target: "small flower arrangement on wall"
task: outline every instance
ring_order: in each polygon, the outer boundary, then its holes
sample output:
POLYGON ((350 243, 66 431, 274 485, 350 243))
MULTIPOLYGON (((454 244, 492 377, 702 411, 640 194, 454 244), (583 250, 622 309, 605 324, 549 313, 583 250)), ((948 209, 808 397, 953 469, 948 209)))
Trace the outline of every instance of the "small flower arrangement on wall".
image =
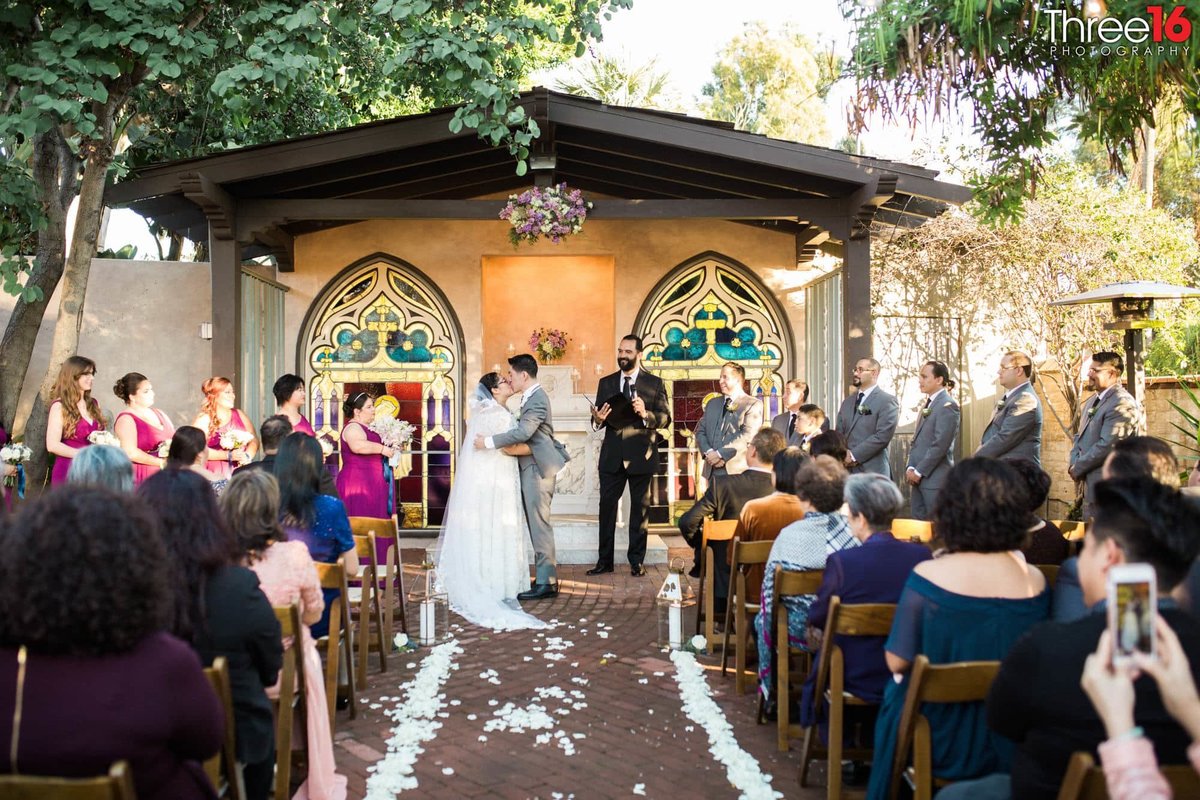
POLYGON ((530 348, 534 351, 539 361, 546 363, 551 363, 562 358, 570 339, 569 335, 565 332, 557 329, 548 329, 543 327, 532 332, 529 341, 530 348))
POLYGON ((515 247, 522 242, 534 243, 543 238, 548 238, 556 244, 567 236, 580 232, 592 203, 585 200, 580 189, 570 189, 564 182, 548 188, 534 187, 516 195, 510 195, 508 204, 501 211, 499 217, 510 222, 509 239, 515 247))

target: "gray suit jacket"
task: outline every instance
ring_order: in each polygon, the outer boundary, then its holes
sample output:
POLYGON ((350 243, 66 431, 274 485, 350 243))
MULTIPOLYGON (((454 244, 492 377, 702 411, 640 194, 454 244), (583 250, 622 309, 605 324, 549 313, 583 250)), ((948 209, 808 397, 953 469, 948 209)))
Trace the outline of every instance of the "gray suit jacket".
POLYGON ((1101 402, 1096 394, 1086 402, 1082 410, 1080 429, 1074 440, 1069 463, 1076 480, 1087 480, 1087 497, 1091 498, 1093 485, 1101 479, 1101 467, 1115 441, 1137 435, 1140 415, 1136 400, 1119 384, 1110 389, 1101 402))
POLYGON ((858 467, 851 471, 873 472, 891 477, 888 446, 894 435, 898 422, 898 403, 895 397, 876 387, 864 401, 864 413, 858 413, 856 408, 857 390, 843 401, 838 411, 836 429, 846 437, 849 449, 858 462, 858 467))
POLYGON ((791 412, 785 411, 772 418, 771 427, 785 436, 788 446, 800 446, 802 437, 798 432, 794 432, 789 437, 787 431, 791 418, 791 412))
POLYGON ((981 444, 974 454, 976 456, 1009 459, 1029 459, 1040 465, 1041 440, 1043 425, 1043 414, 1039 398, 1031 384, 1027 383, 1014 390, 997 410, 982 435, 981 444))
POLYGON ((928 488, 940 487, 953 465, 953 452, 961 417, 959 405, 948 392, 941 392, 936 396, 936 400, 929 408, 929 416, 920 415, 911 444, 908 461, 906 467, 913 467, 922 477, 922 485, 928 488))
POLYGON ((522 406, 516 428, 492 437, 494 447, 498 449, 510 445, 525 442, 531 447, 532 455, 518 457, 520 466, 525 467, 532 460, 542 478, 548 478, 556 475, 569 459, 565 446, 554 438, 550 399, 543 388, 538 388, 522 406))
MULTIPOLYGON (((734 403, 729 412, 724 411, 725 396, 718 396, 709 401, 695 433, 696 444, 702 456, 711 449, 718 451, 726 463, 724 469, 729 474, 737 474, 746 470, 746 447, 752 437, 762 427, 763 413, 762 403, 752 396, 743 394, 734 403)), ((707 477, 711 472, 711 467, 705 461, 703 473, 707 477)))

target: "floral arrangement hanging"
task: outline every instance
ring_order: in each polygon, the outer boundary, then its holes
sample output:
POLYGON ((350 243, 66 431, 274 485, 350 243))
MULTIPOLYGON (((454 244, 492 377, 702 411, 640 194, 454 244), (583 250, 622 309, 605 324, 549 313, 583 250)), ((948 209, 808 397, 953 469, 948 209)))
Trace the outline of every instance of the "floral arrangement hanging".
POLYGON ((543 327, 535 330, 530 334, 529 345, 535 353, 539 361, 546 363, 551 363, 562 358, 570 339, 569 335, 565 332, 557 329, 548 329, 543 327))
POLYGON ((507 204, 501 211, 499 217, 510 222, 509 239, 515 247, 522 242, 534 243, 543 238, 548 238, 556 244, 567 236, 580 232, 588 212, 594 205, 585 199, 579 189, 570 189, 564 182, 548 188, 534 187, 519 194, 510 196, 507 204))

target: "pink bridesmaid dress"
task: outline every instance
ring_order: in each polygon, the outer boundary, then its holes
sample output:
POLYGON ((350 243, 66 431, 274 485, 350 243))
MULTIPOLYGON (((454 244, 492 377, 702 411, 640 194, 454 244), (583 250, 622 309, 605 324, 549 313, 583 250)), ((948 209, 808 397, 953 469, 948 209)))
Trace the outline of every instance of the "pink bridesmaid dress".
POLYGON ((293 427, 293 432, 299 432, 304 433, 315 438, 316 434, 308 420, 302 415, 300 415, 300 419, 293 427))
MULTIPOLYGON (((239 430, 253 433, 242 423, 242 413, 235 409, 231 413, 230 421, 226 425, 219 427, 209 439, 207 443, 208 448, 212 450, 223 450, 220 444, 221 435, 231 430, 239 430)), ((232 462, 225 460, 214 460, 210 459, 205 467, 211 472, 223 478, 229 478, 232 474, 234 467, 232 462)))
POLYGON ((345 439, 345 431, 351 425, 358 425, 365 433, 368 441, 381 444, 381 436, 357 422, 350 422, 343 430, 341 445, 342 466, 336 481, 337 491, 344 504, 348 516, 361 516, 379 518, 391 517, 388 506, 389 492, 384 473, 383 457, 377 453, 362 455, 352 452, 345 439))
MULTIPOLYGON (((117 417, 117 421, 126 416, 132 418, 135 424, 137 433, 137 447, 144 453, 155 458, 159 458, 158 448, 160 444, 172 438, 174 431, 173 426, 163 413, 156 409, 151 409, 161 425, 157 429, 130 411, 123 411, 117 417)), ((135 485, 138 485, 160 470, 158 466, 133 463, 135 485)))
MULTIPOLYGON (((261 589, 273 606, 286 606, 299 601, 303 621, 301 651, 306 675, 307 727, 308 773, 305 781, 293 796, 293 800, 344 800, 347 796, 347 778, 336 772, 323 676, 323 665, 307 626, 320 617, 325 604, 315 567, 306 545, 300 541, 286 541, 271 545, 250 568, 258 575, 261 589)), ((278 683, 267 692, 272 697, 278 697, 278 683)), ((285 641, 285 647, 294 646, 292 642, 285 641)))
MULTIPOLYGON (((74 434, 69 438, 65 436, 61 440, 63 444, 76 449, 82 449, 90 445, 88 438, 93 432, 104 429, 103 420, 90 421, 81 417, 76 426, 74 434)), ((68 472, 73 458, 56 455, 51 477, 51 487, 66 483, 68 472)), ((56 404, 61 405, 60 400, 55 400, 51 405, 51 409, 56 404)))

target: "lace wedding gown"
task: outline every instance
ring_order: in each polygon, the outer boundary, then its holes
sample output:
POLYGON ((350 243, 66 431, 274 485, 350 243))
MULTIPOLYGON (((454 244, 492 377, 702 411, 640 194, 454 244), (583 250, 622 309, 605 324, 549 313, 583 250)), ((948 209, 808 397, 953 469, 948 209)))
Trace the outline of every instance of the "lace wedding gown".
POLYGON ((520 609, 515 595, 530 588, 528 553, 531 544, 523 509, 517 459, 498 450, 476 450, 473 445, 475 435, 491 436, 511 429, 516 423, 509 411, 494 400, 470 400, 471 415, 464 437, 435 559, 440 583, 448 596, 451 609, 473 624, 499 631, 549 627, 546 623, 520 609))

